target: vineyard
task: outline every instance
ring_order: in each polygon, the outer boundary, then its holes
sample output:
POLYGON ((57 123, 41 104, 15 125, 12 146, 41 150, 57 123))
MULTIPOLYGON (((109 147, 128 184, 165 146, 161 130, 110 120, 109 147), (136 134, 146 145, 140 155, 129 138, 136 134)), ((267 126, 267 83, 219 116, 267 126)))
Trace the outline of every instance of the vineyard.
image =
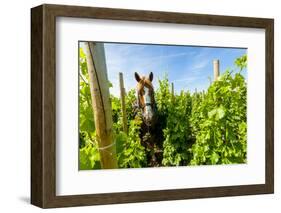
MULTIPOLYGON (((205 91, 196 92, 182 91, 177 94, 173 92, 172 85, 167 74, 158 79, 159 86, 155 91, 155 97, 157 108, 158 123, 162 131, 161 138, 161 145, 154 150, 153 148, 149 150, 142 145, 141 141, 144 140, 140 135, 142 120, 140 113, 135 109, 136 97, 136 92, 134 88, 125 93, 126 118, 128 130, 124 132, 120 97, 111 96, 113 131, 113 136, 116 146, 116 151, 118 168, 141 168, 150 166, 147 157, 148 153, 160 151, 160 166, 180 166, 203 165, 228 164, 235 164, 246 163, 247 157, 247 119, 246 115, 247 107, 247 88, 246 81, 242 73, 245 69, 247 65, 247 57, 244 55, 234 60, 233 69, 225 71, 216 81, 210 82, 209 88, 205 91)), ((80 170, 100 169, 101 167, 99 148, 97 138, 93 111, 92 107, 91 96, 87 66, 86 55, 80 47, 80 80, 79 109, 79 148, 80 170)), ((112 85, 109 81, 109 87, 118 86, 120 85, 112 85)))

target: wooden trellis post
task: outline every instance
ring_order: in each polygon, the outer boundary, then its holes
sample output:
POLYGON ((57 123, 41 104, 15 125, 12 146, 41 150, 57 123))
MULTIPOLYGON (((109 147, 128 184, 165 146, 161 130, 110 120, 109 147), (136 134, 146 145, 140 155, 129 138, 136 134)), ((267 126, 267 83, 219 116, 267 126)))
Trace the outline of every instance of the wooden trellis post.
POLYGON ((126 107, 125 98, 125 94, 126 94, 124 86, 123 73, 121 72, 120 71, 119 76, 120 93, 121 104, 122 114, 123 130, 126 134, 128 133, 127 118, 126 107))
POLYGON ((174 83, 172 81, 171 85, 171 89, 172 97, 172 102, 174 102, 174 83))
POLYGON ((109 89, 109 82, 107 76, 107 72, 105 60, 104 47, 102 43, 86 42, 85 45, 85 50, 87 59, 87 63, 89 78, 90 88, 95 122, 96 132, 98 142, 101 164, 102 169, 110 169, 117 168, 116 145, 113 139, 112 109, 111 105, 109 89))
POLYGON ((220 69, 219 68, 220 64, 219 66, 219 60, 213 60, 213 68, 214 76, 214 80, 215 82, 218 78, 220 74, 220 69))

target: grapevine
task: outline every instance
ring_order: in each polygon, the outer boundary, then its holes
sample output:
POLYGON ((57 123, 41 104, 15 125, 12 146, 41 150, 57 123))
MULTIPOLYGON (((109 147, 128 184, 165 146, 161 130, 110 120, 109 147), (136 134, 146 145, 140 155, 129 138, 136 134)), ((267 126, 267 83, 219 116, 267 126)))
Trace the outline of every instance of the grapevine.
MULTIPOLYGON (((158 79, 159 86, 155 91, 155 96, 157 107, 158 125, 162 128, 163 139, 161 147, 162 155, 162 161, 160 166, 183 166, 204 165, 227 164, 238 164, 247 162, 247 118, 246 114, 247 108, 247 84, 245 78, 242 74, 247 67, 247 56, 243 55, 235 60, 233 69, 225 71, 216 81, 212 82, 206 91, 196 92, 182 91, 177 94, 172 94, 171 85, 167 74, 158 79)), ((121 104, 119 97, 111 95, 112 112, 112 116, 118 163, 119 168, 138 168, 147 167, 146 150, 141 143, 140 133, 142 124, 141 116, 135 108, 136 99, 135 95, 136 91, 132 89, 126 92, 126 107, 128 134, 125 134, 122 129, 121 104)), ((90 90, 88 80, 86 58, 82 49, 80 49, 79 92, 79 155, 80 163, 79 167, 81 170, 96 169, 101 169, 99 153, 95 132, 94 118, 93 116, 90 90)))

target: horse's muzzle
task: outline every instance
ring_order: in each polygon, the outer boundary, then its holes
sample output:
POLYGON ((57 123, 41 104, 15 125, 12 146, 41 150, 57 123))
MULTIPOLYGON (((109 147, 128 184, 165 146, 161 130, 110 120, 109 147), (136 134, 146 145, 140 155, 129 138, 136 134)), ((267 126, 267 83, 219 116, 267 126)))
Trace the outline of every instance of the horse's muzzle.
POLYGON ((145 124, 148 126, 151 126, 152 125, 153 115, 152 113, 145 113, 143 116, 145 124))

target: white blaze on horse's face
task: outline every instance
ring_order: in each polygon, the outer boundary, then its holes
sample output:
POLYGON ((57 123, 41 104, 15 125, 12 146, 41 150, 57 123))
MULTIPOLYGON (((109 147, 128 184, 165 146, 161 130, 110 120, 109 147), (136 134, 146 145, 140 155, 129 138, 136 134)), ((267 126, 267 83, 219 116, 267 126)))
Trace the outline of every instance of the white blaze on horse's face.
POLYGON ((151 103, 151 98, 149 92, 149 88, 148 88, 144 86, 144 97, 145 107, 144 114, 145 118, 147 121, 151 121, 153 114, 151 103))

